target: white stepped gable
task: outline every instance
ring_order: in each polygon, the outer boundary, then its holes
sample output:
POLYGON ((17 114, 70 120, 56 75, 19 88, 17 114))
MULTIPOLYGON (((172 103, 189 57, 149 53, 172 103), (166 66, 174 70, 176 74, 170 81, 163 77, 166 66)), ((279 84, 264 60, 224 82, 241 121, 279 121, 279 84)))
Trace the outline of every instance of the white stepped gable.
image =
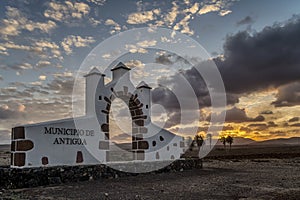
POLYGON ((141 81, 136 88, 138 89, 141 88, 145 88, 152 89, 148 84, 143 81, 141 81))
POLYGON ((98 75, 105 76, 105 74, 103 74, 95 67, 91 70, 89 70, 91 71, 87 74, 83 76, 86 77, 92 75, 98 75))

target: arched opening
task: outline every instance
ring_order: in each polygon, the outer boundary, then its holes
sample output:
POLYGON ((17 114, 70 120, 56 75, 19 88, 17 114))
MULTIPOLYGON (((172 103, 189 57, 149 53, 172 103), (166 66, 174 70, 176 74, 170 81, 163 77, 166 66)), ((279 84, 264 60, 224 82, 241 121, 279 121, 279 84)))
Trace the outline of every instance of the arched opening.
POLYGON ((131 94, 126 86, 124 86, 122 91, 114 91, 110 96, 106 96, 103 98, 106 103, 105 108, 101 110, 105 121, 101 125, 101 129, 104 134, 105 138, 99 142, 99 149, 106 151, 106 161, 109 162, 125 161, 138 160, 145 160, 145 152, 149 147, 148 141, 144 140, 144 134, 148 134, 148 130, 145 126, 145 120, 149 117, 146 115, 144 115, 143 108, 143 103, 139 99, 137 94, 131 94))
POLYGON ((110 145, 110 161, 118 161, 133 160, 132 149, 132 118, 128 105, 121 98, 117 98, 113 100, 111 104, 111 108, 109 114, 109 125, 110 145))
POLYGON ((117 144, 123 144, 132 143, 132 117, 131 117, 129 109, 127 105, 122 99, 118 98, 114 99, 116 100, 113 100, 109 115, 110 133, 111 142, 113 142, 117 144))

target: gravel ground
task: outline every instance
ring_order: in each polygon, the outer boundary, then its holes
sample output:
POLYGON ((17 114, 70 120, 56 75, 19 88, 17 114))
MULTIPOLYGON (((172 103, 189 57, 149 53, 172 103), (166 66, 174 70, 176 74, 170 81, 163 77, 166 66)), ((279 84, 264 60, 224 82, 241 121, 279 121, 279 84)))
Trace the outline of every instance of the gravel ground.
POLYGON ((269 158, 263 159, 244 159, 240 160, 234 159, 217 160, 205 159, 203 169, 152 175, 141 174, 131 177, 125 177, 114 179, 108 179, 75 183, 26 189, 10 190, 4 190, 1 192, 0 199, 103 199, 300 199, 300 157, 289 159, 273 159, 269 158))

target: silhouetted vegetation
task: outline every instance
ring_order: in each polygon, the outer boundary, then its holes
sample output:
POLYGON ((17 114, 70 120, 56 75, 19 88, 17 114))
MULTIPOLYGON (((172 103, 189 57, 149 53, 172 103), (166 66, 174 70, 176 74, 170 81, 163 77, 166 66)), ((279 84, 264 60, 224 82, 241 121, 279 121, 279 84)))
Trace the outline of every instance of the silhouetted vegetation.
POLYGON ((225 137, 225 136, 220 137, 220 139, 219 139, 222 144, 224 145, 224 149, 226 149, 226 143, 228 143, 230 147, 230 150, 233 142, 233 137, 229 135, 230 136, 225 137))
POLYGON ((231 146, 233 142, 233 137, 229 136, 226 137, 226 141, 230 146, 230 150, 231 148, 231 146))
POLYGON ((220 142, 224 145, 224 149, 226 149, 226 139, 223 135, 219 140, 220 140, 220 142))

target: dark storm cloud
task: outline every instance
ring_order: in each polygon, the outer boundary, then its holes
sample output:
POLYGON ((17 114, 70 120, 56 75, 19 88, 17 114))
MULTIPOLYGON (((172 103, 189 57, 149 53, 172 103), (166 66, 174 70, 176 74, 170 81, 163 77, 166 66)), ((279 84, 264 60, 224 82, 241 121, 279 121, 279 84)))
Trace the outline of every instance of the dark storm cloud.
MULTIPOLYGON (((198 108, 201 108, 211 106, 211 100, 209 92, 207 87, 203 79, 199 73, 195 68, 193 68, 186 70, 182 70, 172 76, 160 78, 158 81, 159 87, 152 89, 152 101, 153 103, 162 105, 167 111, 168 119, 165 124, 165 128, 171 127, 177 124, 187 124, 191 123, 196 119, 187 119, 184 123, 181 119, 181 110, 178 98, 175 94, 183 94, 185 102, 192 102, 196 99, 198 103, 198 108), (185 85, 179 81, 183 76, 188 82, 189 86, 191 86, 195 95, 194 97, 189 94, 184 94, 186 90, 185 85), (168 89, 169 86, 172 89, 168 89)), ((238 102, 238 95, 227 93, 227 104, 234 104, 238 102)), ((191 103, 189 109, 195 110, 192 103, 191 103)))
POLYGON ((32 98, 33 96, 33 94, 25 90, 21 91, 18 91, 17 88, 12 87, 9 87, 5 88, 1 88, 0 91, 0 100, 4 100, 17 99, 32 98))
POLYGON ((3 65, 2 64, 1 69, 8 70, 13 70, 18 72, 21 73, 25 70, 31 69, 33 68, 31 64, 29 63, 23 62, 25 63, 19 63, 8 65, 3 65))
POLYGON ((246 17, 242 19, 235 24, 238 26, 245 25, 254 23, 254 21, 252 17, 250 16, 246 16, 246 17))
POLYGON ((287 133, 280 131, 270 131, 269 133, 273 136, 287 136, 287 133))
POLYGON ((275 122, 271 121, 268 122, 268 127, 277 127, 278 126, 275 122))
POLYGON ((267 129, 268 128, 267 124, 263 123, 257 123, 253 124, 249 124, 248 127, 253 130, 256 131, 262 131, 267 129))
POLYGON ((248 133, 250 133, 256 131, 262 131, 267 129, 271 127, 275 127, 279 126, 272 121, 267 122, 269 123, 254 123, 247 125, 249 126, 244 126, 240 127, 239 131, 244 131, 248 133))
POLYGON ((151 91, 152 97, 153 104, 154 103, 159 104, 163 106, 165 109, 170 110, 176 110, 179 108, 180 108, 179 102, 175 94, 169 89, 165 87, 161 86, 159 86, 151 91))
POLYGON ((230 125, 226 126, 223 126, 223 130, 222 128, 223 131, 233 130, 235 129, 231 126, 230 125))
POLYGON ((0 123, 6 128, 13 128, 8 126, 14 126, 24 124, 28 124, 29 121, 34 122, 39 122, 52 120, 71 117, 72 106, 72 97, 71 97, 73 85, 73 78, 65 78, 64 80, 61 78, 56 78, 45 85, 34 85, 26 84, 19 82, 10 85, 10 87, 2 88, 0 90, 0 123), (25 106, 25 110, 21 110, 23 108, 18 106, 25 106), (15 123, 17 118, 18 125, 15 123))
POLYGON ((293 123, 295 124, 291 124, 290 126, 295 127, 300 127, 300 123, 293 123))
POLYGON ((227 92, 236 93, 247 93, 270 87, 271 86, 277 87, 284 84, 293 82, 300 79, 300 47, 300 21, 299 17, 294 17, 284 24, 277 24, 270 27, 266 27, 260 32, 251 34, 247 31, 243 31, 231 36, 227 36, 224 46, 224 57, 214 59, 220 71, 224 81, 227 92))
POLYGON ((41 88, 49 91, 54 91, 56 94, 61 95, 71 95, 73 91, 74 79, 72 78, 63 78, 65 79, 59 78, 55 78, 53 81, 49 82, 46 86, 42 86, 41 88))
POLYGON ((290 119, 289 118, 288 122, 295 122, 299 121, 299 117, 294 117, 290 119))
POLYGON ((13 110, 9 108, 6 108, 0 107, 0 120, 7 119, 16 119, 20 118, 24 116, 24 113, 22 112, 16 111, 18 110, 13 110))
POLYGON ((173 63, 170 59, 171 55, 167 54, 163 54, 155 58, 155 62, 161 64, 165 65, 169 65, 173 63))
POLYGON ((241 126, 239 130, 242 131, 249 133, 252 132, 252 129, 248 128, 250 127, 241 126))
MULTIPOLYGON (((248 117, 244 109, 241 109, 234 107, 226 111, 226 115, 225 122, 243 123, 244 122, 261 122, 265 120, 265 118, 261 115, 256 116, 258 117, 252 118, 248 117)), ((211 116, 208 116, 207 119, 207 121, 210 121, 211 116)), ((222 115, 216 115, 216 119, 218 120, 218 117, 222 115)), ((225 112, 224 110, 223 112, 225 112)))
POLYGON ((269 110, 264 110, 266 111, 263 111, 259 114, 265 114, 266 115, 273 114, 273 111, 269 110))
MULTIPOLYGON (((276 106, 291 106, 300 104, 300 84, 294 82, 300 79, 300 36, 300 21, 299 17, 294 17, 284 24, 277 24, 265 28, 260 32, 252 34, 246 31, 240 32, 234 35, 227 37, 224 46, 224 56, 213 59, 219 69, 224 82, 228 104, 233 105, 239 102, 239 97, 244 94, 272 87, 279 87, 279 92, 277 96, 277 100, 272 103, 276 106), (291 84, 287 86, 281 86, 285 84, 291 84)), ((206 107, 211 106, 210 97, 206 85, 198 71, 193 68, 186 70, 182 70, 180 74, 186 78, 194 90, 200 107, 206 107)), ((159 89, 153 92, 153 98, 154 102, 158 101, 163 102, 170 108, 178 109, 178 102, 170 92, 163 91, 163 94, 158 94, 163 90, 159 89)), ((155 60, 163 64, 173 64, 173 60, 182 62, 183 58, 177 59, 173 56, 165 55, 161 55, 155 60)), ((163 85, 168 85, 177 84, 179 73, 157 81, 163 85)), ((265 111, 260 114, 272 114, 271 111, 265 111)), ((244 21, 250 21, 249 17, 244 19, 244 21)))
POLYGON ((292 83, 279 87, 278 92, 276 96, 277 100, 271 103, 277 107, 290 106, 299 105, 300 103, 300 82, 295 82, 293 83, 292 83))
MULTIPOLYGON (((207 87, 202 77, 199 73, 195 68, 191 68, 186 70, 182 70, 174 75, 173 76, 165 77, 158 79, 158 83, 162 87, 155 88, 152 92, 152 100, 154 103, 158 103, 162 105, 169 110, 176 110, 180 109, 179 103, 176 97, 175 93, 179 93, 182 91, 186 90, 185 85, 184 85, 178 81, 182 77, 187 80, 189 84, 192 88, 194 93, 195 93, 195 97, 187 96, 185 98, 186 101, 188 101, 192 98, 197 98, 199 108, 207 107, 211 106, 211 98, 207 87), (172 91, 162 86, 171 86, 176 89, 172 91)), ((234 94, 230 93, 226 93, 227 103, 228 105, 232 105, 239 102, 239 95, 234 94)))

